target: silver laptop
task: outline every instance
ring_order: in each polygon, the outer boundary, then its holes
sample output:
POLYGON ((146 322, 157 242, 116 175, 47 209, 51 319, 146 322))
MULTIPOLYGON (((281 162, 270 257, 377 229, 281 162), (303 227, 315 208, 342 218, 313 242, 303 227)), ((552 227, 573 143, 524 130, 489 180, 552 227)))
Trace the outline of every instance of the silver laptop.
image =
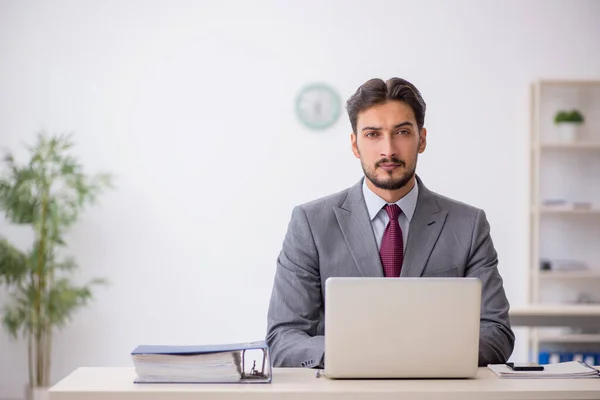
POLYGON ((478 364, 481 294, 481 281, 476 278, 352 278, 334 277, 326 280, 325 323, 325 375, 331 378, 471 378, 476 375, 478 364))

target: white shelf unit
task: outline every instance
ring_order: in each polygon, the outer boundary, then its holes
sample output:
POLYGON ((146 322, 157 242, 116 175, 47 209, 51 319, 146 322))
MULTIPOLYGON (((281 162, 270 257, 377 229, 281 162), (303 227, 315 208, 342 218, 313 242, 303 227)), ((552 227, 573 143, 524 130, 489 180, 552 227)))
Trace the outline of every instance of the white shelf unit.
POLYGON ((537 327, 529 329, 530 361, 538 361, 539 352, 543 350, 577 352, 583 347, 600 351, 600 324, 597 319, 600 308, 600 81, 541 80, 531 86, 531 157, 530 230, 529 309, 534 310, 541 307, 560 321, 565 321, 564 327, 537 327), (560 110, 578 109, 585 118, 574 141, 560 141, 553 117, 560 110), (586 270, 541 270, 542 261, 548 261, 553 265, 562 260, 569 260, 586 265, 586 270), (580 312, 587 309, 590 315, 584 312, 578 317, 590 320, 584 330, 579 329, 571 315, 574 308, 580 312), (547 203, 560 204, 549 207, 547 203))

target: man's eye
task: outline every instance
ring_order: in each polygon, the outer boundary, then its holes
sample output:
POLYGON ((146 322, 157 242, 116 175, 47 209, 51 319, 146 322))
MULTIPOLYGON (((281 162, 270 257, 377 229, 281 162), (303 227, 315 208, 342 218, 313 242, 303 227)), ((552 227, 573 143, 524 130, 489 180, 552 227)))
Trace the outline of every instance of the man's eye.
POLYGON ((375 137, 377 134, 377 132, 369 132, 364 136, 369 137, 375 137))
POLYGON ((410 131, 408 130, 401 130, 397 132, 398 134, 405 135, 409 135, 410 133, 410 131))

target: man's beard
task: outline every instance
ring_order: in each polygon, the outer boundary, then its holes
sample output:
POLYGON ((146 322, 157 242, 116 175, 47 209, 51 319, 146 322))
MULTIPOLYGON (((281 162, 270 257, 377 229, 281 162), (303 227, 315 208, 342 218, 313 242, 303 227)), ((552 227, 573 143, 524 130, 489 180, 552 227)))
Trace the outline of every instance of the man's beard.
POLYGON ((361 164, 366 177, 378 188, 385 190, 397 190, 403 188, 412 178, 415 175, 416 163, 410 169, 405 171, 401 177, 395 178, 390 178, 394 171, 391 171, 388 179, 381 179, 376 175, 375 170, 383 163, 394 163, 406 168, 406 162, 395 157, 389 159, 387 158, 382 159, 377 162, 372 170, 368 170, 362 162, 361 164))

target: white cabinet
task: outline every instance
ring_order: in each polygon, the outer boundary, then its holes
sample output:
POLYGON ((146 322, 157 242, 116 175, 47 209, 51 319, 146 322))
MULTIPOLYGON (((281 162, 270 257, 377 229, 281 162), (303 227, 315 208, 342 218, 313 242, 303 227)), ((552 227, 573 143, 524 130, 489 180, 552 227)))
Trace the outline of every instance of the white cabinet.
MULTIPOLYGON (((529 273, 529 301, 531 305, 552 305, 558 316, 565 315, 565 321, 571 305, 578 304, 600 310, 600 81, 563 81, 543 80, 532 85, 531 154, 530 239, 531 247, 529 273), (561 119, 578 121, 583 115, 584 123, 556 124, 555 119, 562 110, 561 119)), ((532 361, 538 361, 539 353, 547 351, 569 353, 597 353, 600 358, 600 324, 583 327, 576 326, 532 328, 529 336, 532 361)))

